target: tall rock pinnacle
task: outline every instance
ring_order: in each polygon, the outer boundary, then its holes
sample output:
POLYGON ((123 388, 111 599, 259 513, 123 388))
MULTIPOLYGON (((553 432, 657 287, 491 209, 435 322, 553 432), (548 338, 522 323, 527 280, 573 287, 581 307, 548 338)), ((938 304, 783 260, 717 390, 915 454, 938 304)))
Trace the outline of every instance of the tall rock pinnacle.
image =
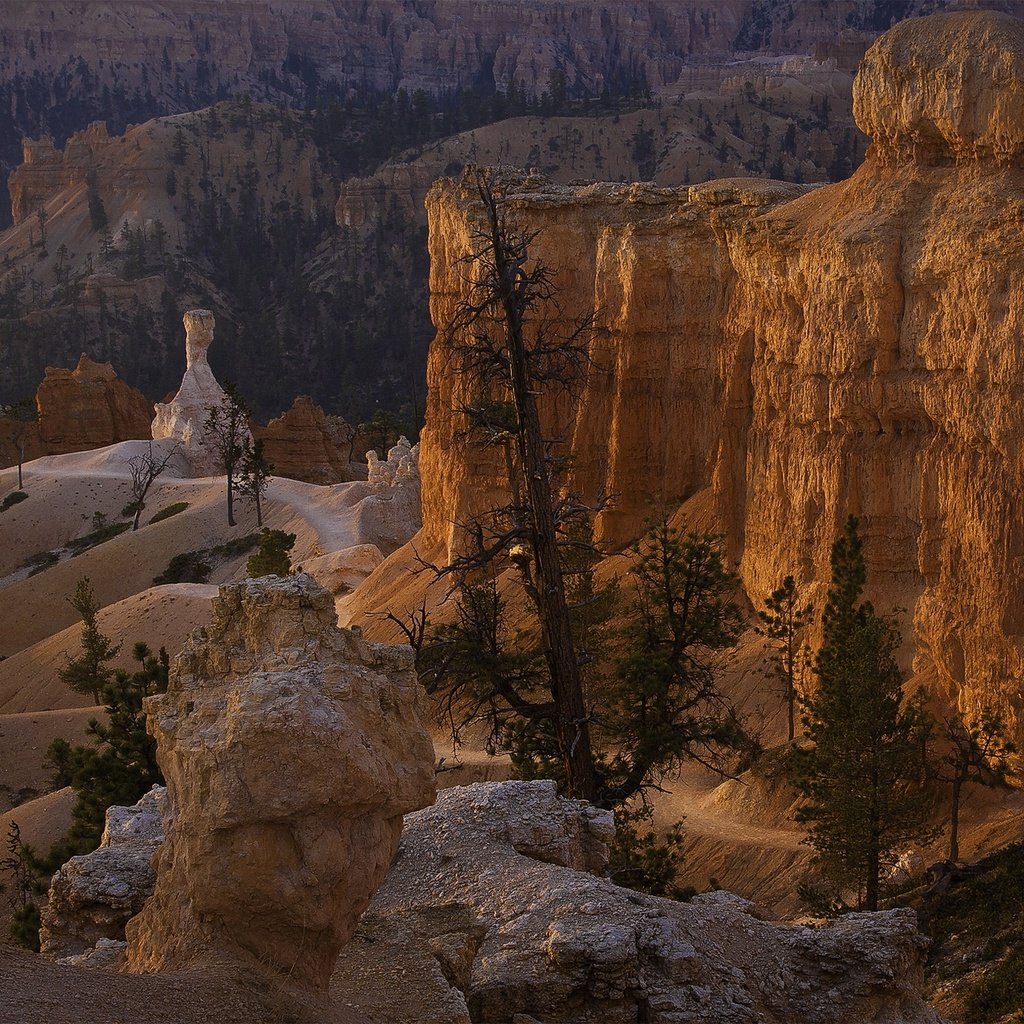
POLYGON ((210 408, 227 404, 227 396, 213 374, 207 360, 207 352, 213 340, 215 317, 210 310, 196 309, 185 312, 183 319, 186 335, 186 369, 179 391, 169 403, 157 403, 152 428, 153 439, 171 438, 179 441, 193 471, 198 475, 213 475, 221 471, 216 455, 204 433, 204 427, 210 408))

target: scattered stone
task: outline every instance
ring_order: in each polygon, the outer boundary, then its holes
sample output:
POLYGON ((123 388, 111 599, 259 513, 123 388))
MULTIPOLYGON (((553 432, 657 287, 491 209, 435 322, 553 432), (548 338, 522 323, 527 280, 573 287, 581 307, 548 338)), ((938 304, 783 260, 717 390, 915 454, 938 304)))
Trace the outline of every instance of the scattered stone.
POLYGON ((375 971, 378 991, 365 994, 359 1008, 378 1024, 460 1024, 471 1019, 476 1024, 625 1024, 643 1019, 656 1024, 853 1024, 869 1020, 897 1024, 939 1024, 941 1017, 922 999, 924 948, 913 912, 905 910, 850 915, 822 928, 776 925, 760 920, 752 903, 728 892, 711 892, 683 904, 626 890, 585 871, 602 869, 611 828, 610 816, 583 803, 558 799, 552 782, 485 783, 443 791, 433 808, 408 816, 398 858, 351 944, 341 954, 335 976, 335 991, 366 990, 366 981, 375 971), (404 993, 430 992, 431 1015, 425 1017, 422 999, 404 993))
POLYGON ((113 806, 107 810, 106 824, 99 848, 90 854, 73 857, 58 870, 50 884, 48 902, 43 910, 40 933, 41 953, 60 961, 69 957, 89 966, 106 965, 114 954, 108 941, 123 942, 125 925, 129 919, 140 911, 153 888, 155 877, 151 864, 153 856, 163 840, 161 813, 166 797, 163 787, 155 787, 131 808, 113 806))

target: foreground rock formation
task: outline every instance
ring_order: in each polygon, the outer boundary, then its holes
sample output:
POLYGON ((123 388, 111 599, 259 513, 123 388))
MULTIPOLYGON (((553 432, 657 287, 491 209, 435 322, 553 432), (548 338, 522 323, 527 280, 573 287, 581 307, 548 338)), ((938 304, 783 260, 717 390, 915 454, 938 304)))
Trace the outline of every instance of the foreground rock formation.
POLYGON ((398 843, 403 814, 433 801, 433 748, 422 722, 420 690, 409 649, 365 643, 356 634, 336 628, 333 597, 306 574, 284 578, 270 577, 222 587, 213 604, 213 624, 194 634, 174 664, 167 693, 147 700, 146 711, 166 781, 169 808, 165 841, 155 861, 155 894, 127 928, 127 965, 134 972, 218 965, 301 990, 325 990, 336 957, 385 874, 398 843))
POLYGON ((47 903, 43 910, 40 937, 41 953, 53 959, 91 965, 108 964, 124 950, 124 932, 127 921, 141 910, 146 899, 152 894, 155 876, 151 862, 164 837, 162 812, 165 808, 165 789, 156 787, 131 808, 113 806, 107 810, 106 824, 99 848, 91 854, 73 857, 59 869, 51 881, 47 903))
MULTIPOLYGON (((169 438, 180 442, 184 454, 197 475, 214 475, 224 470, 218 457, 213 442, 204 429, 211 407, 225 408, 228 402, 227 396, 214 376, 207 359, 207 352, 213 340, 215 319, 211 310, 195 309, 184 313, 183 322, 185 327, 186 369, 178 393, 167 403, 158 403, 152 425, 152 439, 169 438)), ((244 427, 244 438, 249 439, 248 427, 244 427)))
POLYGON ((857 1024, 866 1021, 917 1024, 942 1020, 921 998, 924 946, 911 910, 849 916, 823 929, 777 926, 759 920, 751 903, 727 892, 708 893, 687 904, 638 894, 588 873, 605 866, 611 816, 576 802, 558 800, 551 782, 474 784, 440 793, 435 807, 408 817, 400 854, 352 943, 342 954, 335 978, 335 991, 367 990, 366 981, 376 975, 376 990, 362 1009, 376 1022, 449 1024, 534 1024, 619 1024, 643 1020, 656 1024, 707 1021, 723 1024, 857 1024), (417 996, 395 999, 391 983, 417 996))
MULTIPOLYGON (((397 859, 333 972, 332 1003, 348 1006, 375 1024, 619 1024, 643 1020, 656 1024, 714 1020, 715 1024, 856 1024, 876 1020, 894 1024, 940 1024, 941 1018, 921 997, 924 945, 911 910, 849 916, 820 929, 766 924, 749 902, 727 892, 707 893, 686 904, 627 891, 598 876, 605 869, 614 828, 612 815, 581 802, 558 799, 551 781, 480 784, 443 791, 433 808, 408 816, 397 859)), ((136 863, 124 865, 125 888, 136 903, 144 901, 149 854, 141 842, 134 847, 136 863)), ((128 928, 130 936, 154 911, 156 900, 128 928)), ((177 825, 173 817, 166 822, 172 839, 177 825)), ((137 809, 117 809, 127 821, 137 809)), ((115 945, 104 938, 99 955, 115 945)))
MULTIPOLYGON (((883 608, 906 607, 914 666, 970 714, 991 703, 1022 734, 1024 703, 1019 692, 1024 616, 1020 595, 1024 535, 1018 509, 1024 496, 1021 311, 1024 306, 1024 246, 1018 228, 1024 203, 1020 83, 1024 78, 1024 28, 1016 18, 973 12, 900 23, 870 49, 855 86, 856 117, 875 142, 863 166, 846 182, 815 189, 780 183, 721 181, 679 190, 633 185, 550 186, 537 176, 507 183, 507 200, 527 230, 539 229, 535 254, 555 268, 565 318, 598 311, 589 370, 577 400, 548 410, 548 420, 574 452, 570 483, 586 500, 607 492, 618 498, 596 524, 600 540, 619 546, 638 534, 646 517, 689 501, 724 532, 748 593, 757 601, 791 572, 818 606, 827 580, 830 545, 849 511, 862 518, 872 598, 883 608)), ((493 503, 502 472, 483 447, 467 448, 460 438, 461 387, 438 340, 428 370, 430 393, 421 461, 424 525, 416 551, 444 560, 460 540, 454 523, 493 503)), ((432 319, 445 325, 466 289, 461 262, 479 218, 471 188, 443 181, 429 195, 432 319)))

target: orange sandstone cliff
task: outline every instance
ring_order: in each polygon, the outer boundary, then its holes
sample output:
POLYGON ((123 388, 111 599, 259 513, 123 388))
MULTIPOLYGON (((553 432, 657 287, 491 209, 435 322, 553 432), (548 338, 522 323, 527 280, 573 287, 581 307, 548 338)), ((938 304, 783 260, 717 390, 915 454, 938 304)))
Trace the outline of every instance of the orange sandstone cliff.
MULTIPOLYGON (((25 460, 103 447, 124 440, 149 438, 153 407, 142 393, 118 378, 110 363, 99 363, 82 354, 74 370, 48 367, 36 394, 36 420, 29 424, 26 436, 25 460)), ((19 425, 0 415, 0 468, 17 463, 17 448, 11 440, 19 425)))
MULTIPOLYGON (((970 710, 992 702, 1024 730, 1024 706, 1019 683, 1024 625, 1024 529, 1017 511, 1024 491, 1021 319, 1024 315, 1024 23, 1004 15, 971 12, 901 23, 869 50, 855 84, 855 117, 874 142, 865 163, 848 181, 816 189, 752 181, 720 181, 678 190, 636 185, 554 186, 535 176, 508 184, 507 200, 526 229, 540 229, 535 254, 555 268, 565 314, 596 312, 600 327, 591 343, 592 365, 577 400, 546 410, 550 425, 568 439, 574 454, 571 486, 586 498, 613 492, 616 504, 597 521, 599 539, 620 546, 641 532, 644 520, 696 496, 725 533, 747 591, 756 601, 790 572, 820 600, 827 582, 830 546, 848 512, 861 516, 873 599, 883 608, 900 607, 913 643, 913 665, 970 710)), ((439 340, 430 353, 427 427, 422 438, 423 526, 415 550, 442 561, 459 542, 455 521, 492 504, 501 473, 480 448, 468 449, 459 439, 459 380, 446 372, 448 356, 439 340)), ((431 314, 443 325, 466 288, 464 256, 479 216, 471 187, 443 180, 430 192, 431 314)), ((361 608, 385 605, 386 591, 370 577, 361 608)), ((377 575, 394 574, 397 555, 377 575)))

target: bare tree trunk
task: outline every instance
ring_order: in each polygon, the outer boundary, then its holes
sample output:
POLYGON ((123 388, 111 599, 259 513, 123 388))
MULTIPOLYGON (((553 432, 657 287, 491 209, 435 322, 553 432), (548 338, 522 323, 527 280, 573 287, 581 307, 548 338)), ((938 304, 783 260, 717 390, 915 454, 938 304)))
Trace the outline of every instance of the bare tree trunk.
POLYGON ((959 823, 959 808, 961 795, 962 780, 959 773, 952 779, 951 808, 951 824, 948 860, 952 863, 956 863, 959 858, 958 831, 959 823))
POLYGON ((515 268, 510 265, 493 194, 481 190, 487 213, 505 323, 511 388, 519 426, 516 439, 531 516, 532 542, 536 562, 540 621, 550 669, 559 748, 566 773, 566 789, 572 797, 593 800, 596 796, 597 784, 581 680, 574 645, 557 544, 550 480, 538 412, 530 386, 521 310, 515 294, 515 268))
POLYGON ((232 527, 236 525, 233 515, 233 473, 229 470, 227 474, 227 511, 228 525, 232 527))

